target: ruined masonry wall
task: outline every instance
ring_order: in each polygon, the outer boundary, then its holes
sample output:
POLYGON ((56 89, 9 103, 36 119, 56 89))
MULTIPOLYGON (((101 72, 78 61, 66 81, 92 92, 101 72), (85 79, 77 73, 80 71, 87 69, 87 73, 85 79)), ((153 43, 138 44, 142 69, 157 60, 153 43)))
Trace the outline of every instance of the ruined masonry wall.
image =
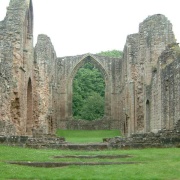
POLYGON ((13 82, 11 69, 12 63, 12 51, 11 47, 7 41, 5 43, 6 38, 5 25, 5 21, 1 21, 3 22, 0 22, 0 85, 1 83, 0 90, 0 130, 2 133, 3 134, 11 134, 15 133, 15 128, 13 124, 12 125, 10 110, 10 98, 12 86, 13 82))
POLYGON ((159 122, 162 117, 161 116, 161 88, 159 83, 158 85, 159 77, 157 77, 157 83, 155 83, 155 87, 152 89, 156 88, 156 92, 154 94, 154 99, 155 99, 153 108, 155 109, 154 114, 151 118, 151 121, 150 128, 148 123, 150 119, 146 113, 147 112, 148 114, 148 97, 147 99, 148 94, 146 94, 146 89, 143 89, 144 85, 147 86, 151 83, 153 70, 154 66, 158 63, 158 59, 161 54, 165 49, 167 45, 175 42, 175 39, 174 34, 172 30, 172 25, 168 19, 163 15, 157 14, 159 15, 154 15, 147 18, 144 22, 140 24, 140 42, 139 40, 140 45, 140 49, 138 58, 139 60, 140 66, 142 66, 141 74, 138 78, 144 81, 141 81, 142 85, 142 90, 140 89, 139 88, 138 93, 142 93, 141 98, 137 99, 137 103, 142 103, 142 107, 137 107, 137 124, 139 121, 142 125, 144 121, 144 132, 150 131, 154 131, 154 130, 163 128, 160 124, 159 122), (152 128, 152 122, 154 121, 156 128, 152 128))
POLYGON ((151 112, 149 112, 151 117, 149 122, 150 128, 150 130, 156 132, 160 129, 173 129, 173 128, 176 123, 180 118, 180 95, 179 97, 180 91, 180 58, 179 54, 180 50, 179 46, 175 43, 168 45, 159 58, 158 64, 157 65, 154 69, 152 82, 150 87, 151 89, 149 95, 150 93, 150 103, 151 101, 150 108, 151 112), (156 101, 160 99, 162 101, 156 101))
POLYGON ((180 147, 180 121, 179 121, 173 126, 175 127, 171 130, 159 130, 158 132, 154 133, 153 132, 147 133, 137 134, 133 134, 129 137, 124 137, 106 138, 104 140, 104 142, 108 143, 109 147, 113 148, 124 149, 130 149, 137 148, 135 149, 148 148, 159 148, 180 147))
POLYGON ((27 2, 23 1, 10 1, 10 5, 7 9, 7 14, 4 20, 1 24, 3 24, 3 30, 1 30, 1 38, 0 53, 1 61, 0 72, 1 76, 0 77, 1 85, 0 89, 1 99, 0 105, 1 107, 0 116, 1 130, 1 134, 22 134, 26 133, 26 121, 24 117, 26 117, 27 110, 26 106, 27 102, 26 94, 27 90, 27 85, 29 77, 32 79, 33 47, 33 36, 32 38, 33 30, 32 32, 33 27, 31 27, 33 18, 32 3, 31 1, 27 2), (29 18, 27 18, 27 11, 29 15, 29 18), (26 27, 25 24, 30 24, 26 27))
POLYGON ((126 119, 123 119, 124 123, 128 116, 128 131, 129 135, 132 133, 139 133, 152 131, 164 127, 159 122, 162 118, 162 110, 161 88, 162 84, 161 77, 157 74, 155 77, 153 74, 154 68, 158 64, 158 59, 161 54, 165 49, 167 45, 175 42, 175 38, 172 29, 172 25, 167 18, 163 15, 158 14, 156 15, 150 16, 141 23, 139 27, 139 33, 135 34, 129 35, 126 42, 124 50, 124 58, 126 59, 123 63, 123 69, 122 73, 124 74, 123 84, 126 84, 123 95, 127 101, 125 106, 127 112, 126 119), (149 90, 149 85, 153 82, 153 88, 149 90), (153 98, 151 93, 148 92, 154 91, 153 98), (151 113, 149 112, 148 108, 151 108, 151 113), (152 100, 150 103, 150 98, 152 100), (127 100, 130 99, 130 101, 127 100))
POLYGON ((4 20, 0 22, 0 135, 24 135, 53 134, 57 128, 65 129, 70 128, 74 129, 81 128, 116 129, 120 129, 122 133, 130 136, 133 133, 157 132, 161 129, 172 129, 178 121, 180 117, 180 52, 179 47, 176 42, 170 21, 164 15, 158 14, 146 18, 139 26, 139 33, 128 35, 124 49, 123 58, 113 58, 89 54, 67 57, 57 58, 55 50, 49 37, 45 35, 39 35, 35 48, 33 48, 33 9, 32 0, 11 0, 4 20), (87 61, 89 61, 96 65, 103 74, 106 82, 105 97, 105 117, 95 123, 73 122, 72 113, 72 99, 73 93, 72 86, 73 78, 80 67, 87 61))
POLYGON ((55 121, 54 112, 55 111, 54 106, 54 101, 53 96, 55 89, 55 80, 56 58, 56 54, 53 46, 49 37, 45 35, 42 34, 38 36, 38 38, 37 43, 35 47, 35 63, 34 68, 35 90, 36 93, 34 99, 34 105, 35 119, 37 123, 36 127, 34 127, 34 133, 40 133, 46 134, 55 133, 55 130, 57 126, 55 121))
MULTIPOLYGON (((55 110, 57 119, 58 127, 61 128, 68 128, 69 121, 73 120, 72 119, 72 99, 73 91, 72 87, 73 79, 76 73, 81 66, 86 62, 91 62, 103 73, 106 84, 105 93, 105 117, 102 119, 108 119, 110 126, 107 126, 111 129, 116 129, 121 127, 119 109, 120 99, 119 94, 121 86, 119 79, 121 75, 121 66, 122 60, 118 58, 112 58, 101 56, 90 54, 86 54, 84 55, 74 56, 59 58, 57 60, 56 73, 57 71, 56 78, 56 85, 57 85, 55 97, 56 106, 55 110)), ((72 124, 77 124, 75 123, 69 122, 72 124)))
POLYGON ((179 46, 175 45, 174 45, 167 50, 173 53, 176 53, 166 58, 165 58, 163 53, 160 58, 161 66, 166 65, 162 68, 161 75, 160 73, 161 78, 162 104, 162 127, 166 129, 173 129, 175 125, 180 119, 180 57, 179 52, 180 54, 179 46), (164 61, 164 63, 161 62, 164 61))

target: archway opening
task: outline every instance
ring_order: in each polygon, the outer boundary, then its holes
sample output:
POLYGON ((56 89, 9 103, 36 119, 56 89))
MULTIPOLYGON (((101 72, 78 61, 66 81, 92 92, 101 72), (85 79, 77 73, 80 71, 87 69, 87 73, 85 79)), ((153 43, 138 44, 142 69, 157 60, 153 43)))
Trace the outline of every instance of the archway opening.
POLYGON ((48 121, 48 132, 49 134, 53 134, 54 126, 54 124, 51 116, 49 116, 48 121))
POLYGON ((148 99, 146 102, 146 131, 149 132, 150 130, 150 102, 148 99))
POLYGON ((129 116, 127 114, 126 117, 124 124, 124 135, 127 135, 128 133, 128 128, 129 120, 129 116))
POLYGON ((30 78, 28 82, 27 93, 27 117, 26 128, 26 132, 28 135, 32 134, 33 122, 33 112, 32 97, 32 85, 31 80, 30 78))
POLYGON ((73 119, 94 120, 99 119, 103 117, 104 116, 105 102, 105 82, 104 77, 102 73, 95 64, 90 61, 85 61, 85 63, 80 67, 75 76, 73 80, 73 99, 72 97, 73 103, 72 107, 73 113, 73 119))

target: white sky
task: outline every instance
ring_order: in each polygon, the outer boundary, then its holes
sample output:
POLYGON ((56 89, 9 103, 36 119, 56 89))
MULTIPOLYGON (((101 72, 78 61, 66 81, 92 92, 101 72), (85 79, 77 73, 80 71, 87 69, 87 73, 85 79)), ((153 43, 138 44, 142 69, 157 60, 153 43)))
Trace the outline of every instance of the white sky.
MULTIPOLYGON (((164 14, 171 21, 177 42, 180 42, 180 4, 179 0, 33 0, 34 12, 34 44, 36 43, 38 34, 47 34, 51 39, 56 51, 58 57, 89 53, 97 53, 101 51, 111 50, 115 49, 119 50, 123 50, 127 35, 139 32, 138 31, 139 23, 148 17, 148 15, 159 14, 164 14)), ((0 0, 0 20, 4 19, 6 12, 6 8, 9 4, 9 0, 0 0)))

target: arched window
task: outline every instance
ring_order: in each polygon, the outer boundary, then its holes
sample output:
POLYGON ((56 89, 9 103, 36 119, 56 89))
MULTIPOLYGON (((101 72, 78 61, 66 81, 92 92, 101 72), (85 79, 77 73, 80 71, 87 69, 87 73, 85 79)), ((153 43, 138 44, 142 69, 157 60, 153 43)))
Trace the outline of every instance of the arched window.
POLYGON ((146 102, 146 131, 149 132, 150 130, 150 102, 148 99, 146 102))
POLYGON ((105 93, 105 81, 103 75, 95 65, 89 61, 88 61, 81 67, 80 67, 75 76, 73 82, 73 115, 75 119, 93 120, 101 118, 104 116, 105 93))
POLYGON ((27 90, 27 115, 26 128, 26 132, 29 136, 30 135, 32 134, 33 122, 33 110, 32 95, 32 86, 31 79, 29 78, 27 90))

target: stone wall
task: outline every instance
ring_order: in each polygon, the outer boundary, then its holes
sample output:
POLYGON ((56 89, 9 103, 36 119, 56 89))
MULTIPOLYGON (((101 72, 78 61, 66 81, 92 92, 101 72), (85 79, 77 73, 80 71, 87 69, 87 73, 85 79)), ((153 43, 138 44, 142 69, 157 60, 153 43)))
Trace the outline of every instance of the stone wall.
POLYGON ((152 69, 153 75, 152 81, 150 85, 148 86, 147 91, 147 95, 149 103, 145 105, 150 107, 149 108, 149 118, 147 118, 147 123, 149 123, 149 127, 150 131, 156 132, 160 129, 173 129, 176 122, 179 120, 180 116, 180 58, 179 54, 180 50, 178 44, 174 43, 168 45, 159 58, 157 65, 152 69))
POLYGON ((129 137, 104 138, 102 143, 76 144, 68 142, 66 142, 64 138, 60 137, 54 137, 47 135, 43 135, 42 137, 42 134, 34 137, 22 136, 0 136, 0 144, 8 145, 12 146, 16 146, 32 148, 43 148, 48 149, 46 148, 57 149, 79 150, 99 150, 116 148, 117 149, 129 149, 150 148, 163 148, 176 147, 180 147, 180 119, 175 125, 174 129, 170 130, 163 129, 155 133, 150 132, 150 133, 137 134, 133 134, 129 137))
POLYGON ((119 81, 121 74, 121 66, 122 60, 118 58, 112 58, 101 56, 90 54, 83 55, 58 58, 57 60, 56 73, 56 84, 55 105, 55 109, 58 127, 66 129, 69 120, 70 122, 72 118, 72 100, 73 92, 72 85, 74 77, 76 73, 83 64, 87 62, 90 62, 96 66, 102 73, 104 77, 105 83, 105 118, 111 121, 111 127, 119 129, 121 125, 120 122, 121 117, 119 109, 120 99, 119 94, 121 87, 120 81, 119 81), (114 125, 113 124, 114 121, 114 125))
POLYGON ((124 49, 123 58, 113 58, 89 54, 57 58, 55 50, 49 37, 45 35, 39 35, 35 48, 33 48, 33 11, 32 0, 11 0, 4 20, 0 22, 0 134, 5 135, 27 135, 32 136, 34 133, 39 134, 54 134, 57 128, 67 129, 68 127, 76 129, 81 123, 80 127, 104 129, 106 127, 109 129, 120 129, 121 132, 129 136, 133 133, 158 132, 161 129, 165 128, 171 130, 180 118, 180 58, 179 47, 176 43, 172 29, 172 25, 164 15, 158 14, 148 17, 139 25, 139 33, 128 35, 124 49), (105 113, 104 120, 94 121, 88 124, 83 121, 72 121, 72 100, 73 92, 72 85, 73 79, 77 71, 86 62, 91 62, 101 71, 104 76, 106 85, 105 92, 105 113))
POLYGON ((35 149, 44 148, 54 148, 56 149, 62 146, 63 145, 68 144, 65 141, 65 139, 61 137, 51 137, 53 136, 48 137, 47 135, 43 135, 43 137, 38 137, 20 136, 0 136, 0 144, 12 146, 16 146, 30 148, 37 148, 35 149))
POLYGON ((34 50, 35 54, 34 61, 34 79, 35 85, 34 104, 35 108, 34 109, 34 114, 36 123, 34 127, 34 131, 42 131, 43 134, 54 133, 57 127, 57 125, 55 119, 55 108, 54 102, 55 100, 54 96, 56 85, 55 87, 56 63, 56 53, 49 37, 41 34, 38 37, 37 43, 34 50))
POLYGON ((136 148, 155 148, 174 147, 180 147, 180 119, 175 125, 175 126, 172 130, 168 130, 164 129, 160 130, 156 133, 151 132, 147 133, 137 134, 133 134, 129 137, 124 138, 122 137, 108 138, 104 138, 104 140, 103 141, 108 143, 111 148, 125 149, 136 148))
POLYGON ((125 116, 123 116, 122 122, 124 122, 124 132, 130 135, 132 133, 140 133, 147 132, 163 128, 160 124, 156 123, 155 128, 152 127, 153 122, 160 121, 157 119, 162 119, 161 107, 162 101, 161 90, 162 92, 161 86, 162 82, 160 76, 154 76, 154 69, 158 63, 158 59, 161 54, 165 49, 167 45, 175 42, 174 35, 172 29, 172 25, 164 15, 158 14, 156 15, 150 16, 141 23, 139 27, 139 33, 130 35, 127 38, 124 50, 123 72, 124 79, 122 79, 122 84, 124 84, 124 89, 122 92, 122 97, 125 99, 124 104, 124 108, 125 116), (149 97, 152 91, 154 91, 154 99, 157 99, 153 102, 150 102, 149 97), (148 108, 154 108, 154 112, 150 115, 148 108), (153 75, 154 80, 155 81, 151 80, 153 75), (153 87, 149 89, 152 84, 153 87))
MULTIPOLYGON (((1 134, 24 134, 29 131, 26 127, 27 113, 29 111, 27 108, 27 88, 29 79, 33 80, 33 73, 32 69, 33 59, 33 18, 32 1, 24 1, 10 1, 9 7, 7 9, 7 14, 3 22, 0 23, 0 59, 1 57, 0 64, 0 96, 1 94, 0 109, 1 109, 0 114, 1 130, 2 128, 1 134)), ((31 87, 33 82, 32 82, 31 87)))
POLYGON ((104 118, 103 119, 99 119, 90 121, 84 120, 69 120, 67 123, 67 129, 76 130, 106 130, 117 129, 118 125, 119 127, 119 123, 118 119, 117 121, 104 118))

